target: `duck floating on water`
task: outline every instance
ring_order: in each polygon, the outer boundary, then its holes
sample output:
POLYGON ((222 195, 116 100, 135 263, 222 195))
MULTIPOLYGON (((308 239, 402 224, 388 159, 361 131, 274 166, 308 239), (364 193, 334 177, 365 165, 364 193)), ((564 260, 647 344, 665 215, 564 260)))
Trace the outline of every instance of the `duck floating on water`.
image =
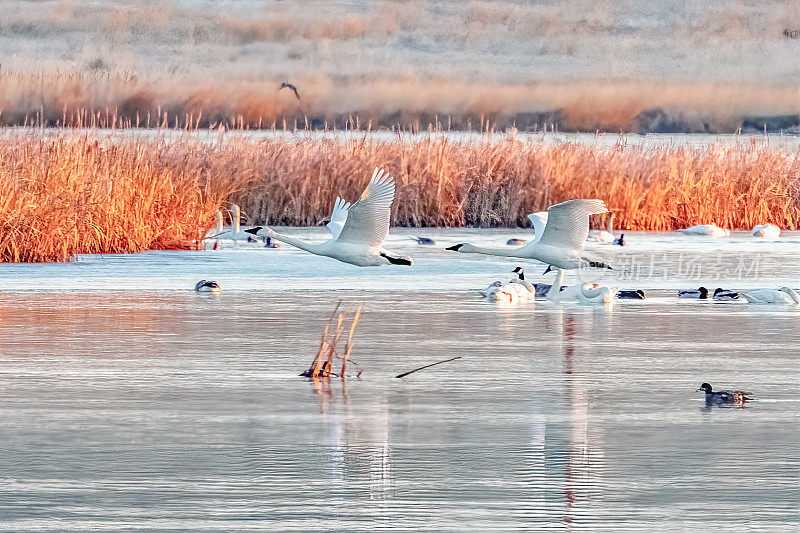
POLYGON ((415 241, 420 245, 434 245, 436 244, 435 240, 430 238, 417 236, 418 237, 409 237, 410 239, 415 241))
POLYGON ((749 393, 742 391, 730 390, 712 391, 711 385, 707 383, 703 383, 697 391, 705 392, 705 400, 707 405, 724 405, 743 404, 747 401, 751 400, 749 393))
POLYGON ((739 300, 739 293, 735 291, 722 289, 722 288, 715 289, 712 299, 720 301, 724 301, 739 300))
POLYGON ((280 247, 280 244, 276 242, 275 243, 271 237, 266 237, 265 239, 265 243, 264 248, 276 248, 280 247))
POLYGON ((619 299, 646 299, 645 292, 640 289, 636 290, 622 290, 617 292, 615 296, 619 299))
POLYGON ((518 246, 523 245, 527 242, 525 239, 517 238, 512 238, 508 240, 506 244, 510 246, 518 246))
POLYGON ((702 286, 697 289, 693 289, 685 290, 678 291, 678 298, 708 299, 708 289, 702 286))
POLYGON ((196 292, 204 292, 221 293, 221 286, 217 282, 213 281, 201 280, 196 284, 195 289, 196 292))
POLYGON ((625 246, 624 235, 624 233, 621 233, 619 238, 615 239, 613 243, 613 244, 621 246, 625 246))

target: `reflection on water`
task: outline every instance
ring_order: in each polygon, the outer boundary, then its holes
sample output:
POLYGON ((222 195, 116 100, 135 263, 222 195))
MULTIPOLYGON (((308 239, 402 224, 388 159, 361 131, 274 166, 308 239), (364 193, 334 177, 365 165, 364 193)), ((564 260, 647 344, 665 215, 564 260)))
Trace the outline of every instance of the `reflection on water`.
POLYGON ((372 416, 369 424, 359 424, 359 419, 354 415, 347 392, 347 379, 333 378, 316 378, 310 380, 319 401, 320 412, 323 416, 322 423, 328 426, 330 440, 327 446, 330 457, 330 479, 351 484, 366 483, 369 500, 383 500, 388 496, 390 475, 389 462, 388 406, 384 398, 370 398, 372 416))
POLYGON ((213 295, 174 292, 7 292, 0 294, 0 522, 4 529, 19 531, 54 528, 238 530, 343 528, 347 530, 402 529, 596 529, 600 527, 650 529, 739 527, 791 530, 798 525, 800 458, 799 323, 797 311, 784 308, 754 311, 743 304, 695 305, 664 299, 617 302, 613 307, 561 305, 540 301, 502 309, 466 291, 253 291, 213 295), (357 333, 354 355, 365 370, 360 379, 307 380, 298 376, 316 350, 321 329, 338 300, 367 301, 357 333), (758 399, 745 409, 705 409, 698 384, 750 389, 758 399), (462 358, 397 380, 393 375, 455 355, 462 358), (733 483, 747 490, 708 490, 733 483))

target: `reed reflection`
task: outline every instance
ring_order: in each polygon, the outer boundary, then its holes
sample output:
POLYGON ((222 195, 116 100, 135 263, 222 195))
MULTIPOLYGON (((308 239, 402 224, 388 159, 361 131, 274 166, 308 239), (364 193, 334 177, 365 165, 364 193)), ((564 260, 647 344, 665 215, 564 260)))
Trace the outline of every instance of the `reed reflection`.
POLYGON ((348 380, 337 378, 315 378, 310 380, 326 429, 326 451, 328 455, 329 473, 333 481, 346 483, 349 488, 363 491, 370 500, 382 500, 388 497, 391 481, 389 442, 388 406, 385 391, 379 390, 360 397, 358 405, 354 408, 348 393, 348 380))

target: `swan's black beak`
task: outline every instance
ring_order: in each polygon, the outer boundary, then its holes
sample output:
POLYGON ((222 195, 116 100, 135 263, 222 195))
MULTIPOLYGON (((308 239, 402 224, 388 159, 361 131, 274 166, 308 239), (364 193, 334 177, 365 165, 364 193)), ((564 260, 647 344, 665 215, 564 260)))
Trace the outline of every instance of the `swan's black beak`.
POLYGON ((258 227, 250 228, 243 231, 245 232, 253 235, 257 235, 258 232, 263 228, 259 226, 258 227))
POLYGON ((548 273, 548 272, 552 271, 552 268, 549 264, 547 268, 543 273, 543 275, 548 273))
POLYGON ((457 244, 446 248, 446 250, 454 251, 458 251, 463 245, 464 244, 457 244))

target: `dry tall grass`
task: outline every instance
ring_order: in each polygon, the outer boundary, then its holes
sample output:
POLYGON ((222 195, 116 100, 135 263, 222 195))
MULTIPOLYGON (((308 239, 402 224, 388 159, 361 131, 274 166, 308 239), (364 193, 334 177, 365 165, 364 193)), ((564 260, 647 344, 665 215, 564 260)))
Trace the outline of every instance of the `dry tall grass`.
POLYGON ((0 141, 0 262, 32 262, 65 261, 79 253, 120 253, 159 249, 188 249, 197 247, 213 222, 215 212, 222 200, 222 190, 198 181, 199 172, 154 162, 152 157, 170 157, 170 148, 159 143, 106 145, 78 136, 48 140, 28 135, 0 141))
POLYGON ((770 222, 786 229, 797 229, 800 224, 800 161, 797 156, 756 144, 732 148, 710 147, 675 147, 649 148, 616 146, 608 148, 569 143, 556 146, 525 143, 512 138, 500 143, 482 142, 461 143, 442 138, 411 142, 376 142, 365 138, 359 141, 308 140, 293 145, 280 141, 264 141, 253 147, 261 160, 247 189, 233 196, 254 223, 313 225, 328 217, 335 195, 357 199, 371 169, 381 165, 398 178, 400 184, 393 212, 393 223, 400 226, 525 226, 527 213, 546 209, 549 205, 573 198, 603 198, 616 216, 616 226, 622 229, 663 231, 712 222, 730 229, 748 229, 756 224, 770 222))
POLYGON ((356 199, 374 166, 383 166, 397 178, 399 186, 393 209, 393 224, 403 226, 524 226, 526 214, 567 199, 581 197, 602 198, 611 207, 620 229, 670 230, 700 223, 714 223, 732 230, 769 222, 788 230, 800 228, 800 162, 797 155, 758 144, 728 148, 715 147, 609 148, 568 143, 552 146, 525 143, 511 137, 501 142, 455 142, 442 136, 414 142, 383 142, 366 137, 351 141, 311 138, 294 143, 279 139, 253 141, 232 137, 212 144, 185 137, 167 141, 114 137, 97 141, 69 132, 47 139, 32 132, 0 139, 0 261, 64 261, 78 253, 134 252, 149 249, 183 249, 196 247, 213 222, 214 212, 228 200, 242 205, 248 223, 316 225, 329 216, 335 195, 356 199))
POLYGON ((204 81, 175 78, 140 79, 132 75, 101 75, 72 72, 43 72, 35 74, 0 70, 0 124, 119 128, 132 127, 164 127, 289 128, 426 129, 429 125, 453 130, 556 129, 568 131, 735 133, 739 128, 776 131, 800 126, 800 102, 797 87, 738 84, 576 81, 572 82, 482 83, 443 79, 409 78, 338 80, 322 76, 292 79, 302 96, 299 101, 290 90, 278 91, 282 79, 219 79, 204 81))

